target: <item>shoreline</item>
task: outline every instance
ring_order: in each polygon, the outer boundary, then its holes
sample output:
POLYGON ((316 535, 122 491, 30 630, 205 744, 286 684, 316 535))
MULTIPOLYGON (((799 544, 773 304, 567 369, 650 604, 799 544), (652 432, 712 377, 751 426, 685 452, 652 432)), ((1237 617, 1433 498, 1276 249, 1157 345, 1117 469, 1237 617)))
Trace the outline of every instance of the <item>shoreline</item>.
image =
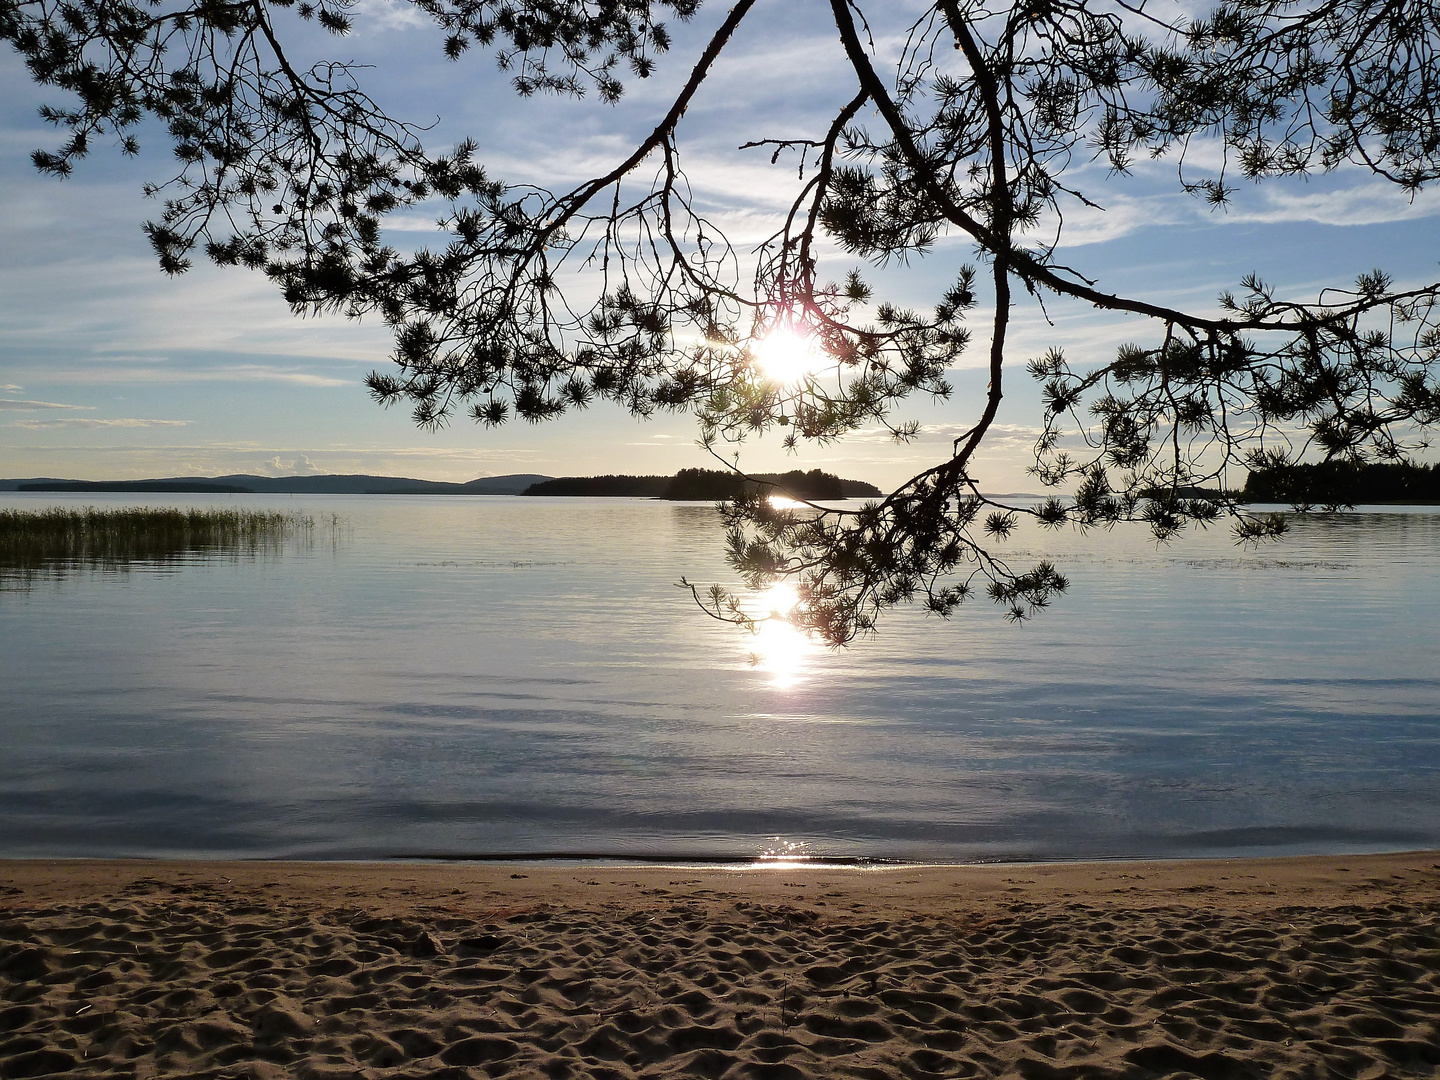
POLYGON ((627 1079, 702 1076, 725 1080, 1009 1076, 1038 1080, 1138 1080, 1143 1077, 1434 1077, 1440 1068, 1440 850, 1371 855, 844 868, 798 864, 743 867, 247 861, 0 860, 0 1076, 292 1077, 627 1079))
POLYGON ((548 867, 564 869, 599 869, 741 871, 770 869, 891 870, 908 869, 954 871, 1034 867, 1101 868, 1129 864, 1175 866, 1192 864, 1197 868, 1219 863, 1269 863, 1290 864, 1430 856, 1440 861, 1440 847, 1400 847, 1358 851, 1251 854, 1242 851, 1226 854, 1027 856, 953 860, 880 856, 665 853, 618 854, 581 851, 507 851, 475 854, 459 852, 400 852, 392 854, 282 855, 246 855, 224 856, 125 854, 104 856, 59 854, 0 856, 0 875, 7 868, 36 864, 153 865, 184 867, 288 865, 299 867, 350 866, 398 867, 413 866, 446 866, 458 868, 548 867))
POLYGON ((1357 881, 1378 882, 1377 874, 1401 871, 1423 878, 1440 901, 1440 849, 1359 854, 1157 859, 1129 859, 943 863, 798 860, 656 861, 586 861, 583 857, 525 858, 424 857, 375 860, 76 858, 0 858, 0 912, 14 905, 18 897, 69 902, 119 896, 137 884, 172 877, 172 884, 264 883, 287 897, 321 903, 338 890, 354 901, 384 897, 402 880, 409 895, 461 887, 463 895, 494 894, 524 896, 540 890, 552 898, 558 889, 567 903, 581 904, 601 896, 612 901, 613 888, 596 890, 595 875, 626 880, 616 888, 640 887, 650 880, 680 874, 706 880, 706 894, 722 886, 750 893, 796 898, 799 884, 777 884, 772 878, 831 876, 825 886, 842 891, 842 902, 941 902, 960 893, 970 900, 1018 893, 1039 903, 1079 895, 1096 902, 1117 891, 1179 901, 1197 890, 1239 898, 1275 897, 1329 903, 1354 894, 1357 881), (367 897, 360 886, 368 885, 375 895, 367 897), (1016 873, 1033 877, 1008 881, 1016 873), (1131 883, 1119 891, 1115 881, 1131 883))

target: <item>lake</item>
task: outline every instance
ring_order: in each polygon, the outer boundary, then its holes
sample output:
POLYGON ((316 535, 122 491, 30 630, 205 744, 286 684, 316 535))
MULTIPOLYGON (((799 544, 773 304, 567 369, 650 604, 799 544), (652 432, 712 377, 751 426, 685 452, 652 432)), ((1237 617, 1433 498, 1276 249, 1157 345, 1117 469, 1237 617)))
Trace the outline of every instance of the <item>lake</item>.
POLYGON ((348 858, 491 857, 747 859, 769 852, 831 858, 954 861, 1356 852, 1440 847, 1440 514, 1432 508, 1378 509, 1298 521, 1287 542, 1255 550, 1236 547, 1224 526, 1157 549, 1140 528, 1083 536, 1020 531, 1007 551, 1048 554, 1073 581, 1070 593, 1028 625, 1015 628, 982 596, 947 623, 907 610, 881 620, 881 634, 837 653, 802 642, 767 642, 704 618, 676 580, 728 580, 713 507, 639 500, 448 497, 3 495, 0 507, 128 505, 228 506, 339 515, 343 527, 281 552, 79 571, 48 580, 0 583, 0 855, 348 858))

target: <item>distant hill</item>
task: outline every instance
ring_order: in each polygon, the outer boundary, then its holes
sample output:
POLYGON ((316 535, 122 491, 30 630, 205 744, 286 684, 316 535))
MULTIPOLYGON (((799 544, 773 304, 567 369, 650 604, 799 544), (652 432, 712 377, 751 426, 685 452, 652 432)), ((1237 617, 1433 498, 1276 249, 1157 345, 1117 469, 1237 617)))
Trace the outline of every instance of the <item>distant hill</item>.
POLYGON ((729 472, 701 469, 685 469, 672 476, 609 475, 586 477, 564 477, 536 483, 522 493, 528 496, 551 496, 630 497, 693 501, 715 501, 732 498, 743 490, 760 486, 754 481, 768 481, 801 498, 821 500, 880 497, 880 488, 862 481, 843 479, 819 470, 758 474, 750 481, 729 472))
POLYGON ((81 481, 46 478, 0 480, 0 490, 50 492, 221 493, 362 494, 507 495, 518 495, 534 484, 551 478, 540 474, 516 474, 480 478, 464 483, 450 483, 398 477, 358 474, 272 477, 244 474, 233 474, 216 477, 181 477, 128 481, 81 481))

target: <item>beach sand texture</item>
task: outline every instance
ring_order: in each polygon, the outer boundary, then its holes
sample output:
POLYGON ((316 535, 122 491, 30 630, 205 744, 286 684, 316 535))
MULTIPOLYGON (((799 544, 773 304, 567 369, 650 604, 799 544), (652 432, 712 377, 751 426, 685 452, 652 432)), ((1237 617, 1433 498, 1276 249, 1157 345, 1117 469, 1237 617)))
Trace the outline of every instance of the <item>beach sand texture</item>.
POLYGON ((1356 1077, 1440 1077, 1440 853, 1317 859, 857 870, 818 867, 754 870, 323 863, 0 862, 0 1076, 391 1077, 538 1077, 913 1078, 1356 1077))

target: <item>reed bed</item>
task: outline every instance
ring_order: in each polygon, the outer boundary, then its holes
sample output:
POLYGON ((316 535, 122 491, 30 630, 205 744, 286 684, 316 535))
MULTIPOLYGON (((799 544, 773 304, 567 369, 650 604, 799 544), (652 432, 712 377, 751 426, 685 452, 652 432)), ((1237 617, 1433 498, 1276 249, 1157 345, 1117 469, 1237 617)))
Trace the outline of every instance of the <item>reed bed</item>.
POLYGON ((134 507, 109 509, 88 507, 33 510, 0 510, 0 573, 13 577, 58 576, 82 568, 122 569, 136 563, 159 563, 212 556, 253 556, 281 552, 291 541, 306 545, 313 540, 317 522, 307 514, 256 510, 134 507))

